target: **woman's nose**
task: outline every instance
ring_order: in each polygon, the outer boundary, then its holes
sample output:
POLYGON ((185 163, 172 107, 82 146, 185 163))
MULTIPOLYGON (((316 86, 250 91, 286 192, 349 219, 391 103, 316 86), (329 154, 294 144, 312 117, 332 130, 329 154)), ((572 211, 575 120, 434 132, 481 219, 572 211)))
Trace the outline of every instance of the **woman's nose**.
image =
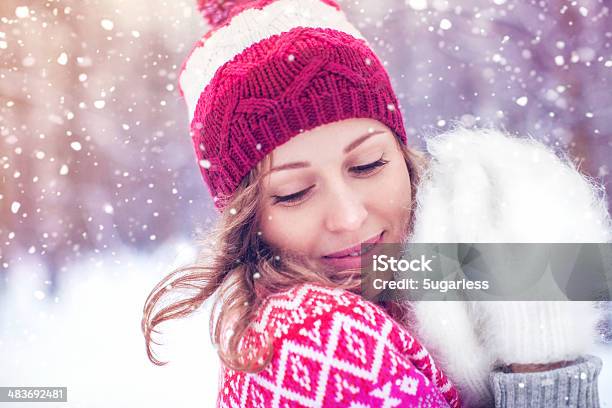
POLYGON ((346 186, 345 185, 333 192, 330 198, 326 213, 326 226, 329 231, 334 232, 357 230, 362 226, 367 217, 368 213, 360 196, 346 186))

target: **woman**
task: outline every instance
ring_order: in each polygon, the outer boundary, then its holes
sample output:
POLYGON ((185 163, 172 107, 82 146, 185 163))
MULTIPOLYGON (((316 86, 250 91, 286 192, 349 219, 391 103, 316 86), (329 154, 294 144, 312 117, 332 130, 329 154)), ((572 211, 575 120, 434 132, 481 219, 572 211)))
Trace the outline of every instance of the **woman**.
MULTIPOLYGON (((151 335, 163 320, 186 316, 214 295, 210 332, 224 366, 218 401, 219 406, 462 406, 455 383, 470 401, 484 402, 493 394, 498 405, 515 406, 505 393, 482 388, 483 370, 494 370, 487 360, 474 355, 476 368, 465 375, 456 368, 457 357, 440 346, 438 325, 419 319, 440 320, 433 308, 414 308, 415 321, 407 327, 406 305, 396 303, 374 304, 359 296, 360 282, 358 272, 361 243, 406 242, 411 234, 428 228, 415 215, 422 157, 408 148, 403 121, 386 71, 367 43, 332 0, 263 0, 242 2, 202 1, 199 6, 214 27, 194 48, 182 67, 179 82, 189 110, 193 141, 201 171, 221 217, 210 246, 196 265, 175 271, 155 287, 144 306, 143 328, 151 361, 161 364, 151 353, 151 335), (456 377, 449 380, 444 370, 411 333, 414 328, 428 338, 456 377), (165 298, 180 289, 193 291, 184 299, 158 309, 165 298)), ((590 373, 580 398, 591 403, 596 396, 597 359, 562 367, 563 374, 577 365, 590 373)), ((473 342, 471 351, 481 354, 469 313, 458 306, 456 332, 473 342)), ((544 373, 558 373, 559 353, 548 353, 544 373)), ((502 386, 521 383, 522 377, 499 373, 502 386)), ((582 354, 584 349, 572 344, 571 354, 582 354)), ((530 367, 512 366, 519 371, 530 367)))

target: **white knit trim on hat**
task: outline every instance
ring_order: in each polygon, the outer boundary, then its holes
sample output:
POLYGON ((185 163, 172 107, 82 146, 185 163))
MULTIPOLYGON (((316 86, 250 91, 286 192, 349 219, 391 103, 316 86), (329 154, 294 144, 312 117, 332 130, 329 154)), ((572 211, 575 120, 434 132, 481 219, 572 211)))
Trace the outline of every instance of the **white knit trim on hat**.
POLYGON ((216 30, 202 45, 193 51, 180 75, 179 82, 189 110, 189 121, 192 121, 197 103, 201 94, 213 78, 216 71, 226 63, 250 46, 274 35, 286 32, 297 27, 322 28, 329 28, 349 34, 358 39, 362 39, 367 42, 360 32, 349 22, 343 12, 319 0, 278 0, 260 9, 253 8, 245 10, 232 18, 229 24, 216 30))

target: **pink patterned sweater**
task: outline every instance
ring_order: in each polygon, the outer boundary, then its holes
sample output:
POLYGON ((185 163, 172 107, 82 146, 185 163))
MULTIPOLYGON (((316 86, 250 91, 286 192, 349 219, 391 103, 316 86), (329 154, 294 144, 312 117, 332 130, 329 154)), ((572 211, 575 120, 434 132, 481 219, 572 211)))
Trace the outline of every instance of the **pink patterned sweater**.
POLYGON ((426 349, 408 332, 379 307, 350 292, 306 284, 297 286, 286 292, 272 296, 265 301, 244 339, 245 351, 254 348, 266 329, 273 338, 273 357, 265 369, 254 375, 229 369, 223 369, 217 408, 249 407, 277 407, 282 408, 305 407, 460 407, 461 403, 457 390, 435 363, 426 349))

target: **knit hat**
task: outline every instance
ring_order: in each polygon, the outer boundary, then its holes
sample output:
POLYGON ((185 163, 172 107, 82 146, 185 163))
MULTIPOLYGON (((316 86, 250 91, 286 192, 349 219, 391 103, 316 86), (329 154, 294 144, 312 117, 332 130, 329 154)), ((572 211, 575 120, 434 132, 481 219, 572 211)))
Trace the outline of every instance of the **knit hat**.
POLYGON ((349 22, 337 3, 332 0, 200 0, 197 4, 212 28, 198 41, 182 65, 179 76, 179 92, 184 98, 189 111, 191 135, 202 175, 212 195, 216 208, 221 211, 241 181, 257 163, 276 147, 303 132, 328 123, 350 118, 373 118, 383 123, 393 131, 403 144, 407 142, 402 116, 386 70, 360 32, 349 22))

